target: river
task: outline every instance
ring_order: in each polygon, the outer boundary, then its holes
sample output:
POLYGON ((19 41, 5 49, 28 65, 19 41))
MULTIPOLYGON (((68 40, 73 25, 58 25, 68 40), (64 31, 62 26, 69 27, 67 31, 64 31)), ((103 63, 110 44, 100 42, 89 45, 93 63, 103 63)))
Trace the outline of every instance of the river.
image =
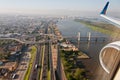
MULTIPOLYGON (((104 74, 102 73, 106 74, 106 73, 102 68, 99 62, 99 55, 100 51, 105 45, 109 43, 108 41, 100 42, 84 42, 84 41, 79 43, 79 45, 77 43, 77 39, 72 39, 76 41, 74 44, 77 46, 79 46, 79 51, 80 50, 86 53, 90 58, 91 59, 85 59, 81 60, 83 64, 84 64, 87 71, 88 71, 88 75, 90 76, 89 79, 92 80, 103 80, 99 78, 101 78, 101 74, 104 74)), ((57 24, 57 25, 63 36, 64 37, 77 36, 78 32, 80 32, 81 36, 86 37, 84 36, 88 36, 88 32, 91 32, 91 36, 107 37, 109 37, 108 35, 98 32, 92 30, 86 26, 80 23, 81 22, 76 22, 73 20, 61 20, 63 21, 59 21, 57 24)))

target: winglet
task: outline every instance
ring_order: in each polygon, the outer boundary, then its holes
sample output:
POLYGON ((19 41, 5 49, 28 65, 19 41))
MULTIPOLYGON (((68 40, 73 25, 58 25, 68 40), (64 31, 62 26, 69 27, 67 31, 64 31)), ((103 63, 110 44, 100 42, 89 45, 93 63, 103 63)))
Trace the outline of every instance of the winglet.
POLYGON ((102 10, 100 14, 101 14, 105 15, 109 4, 109 1, 108 1, 105 6, 103 10, 102 10))

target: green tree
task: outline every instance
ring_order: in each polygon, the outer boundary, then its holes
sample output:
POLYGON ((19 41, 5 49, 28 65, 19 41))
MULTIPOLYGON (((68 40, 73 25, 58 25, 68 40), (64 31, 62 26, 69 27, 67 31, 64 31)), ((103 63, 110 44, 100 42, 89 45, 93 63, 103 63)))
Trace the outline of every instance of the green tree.
POLYGON ((75 79, 71 73, 67 73, 67 79, 70 80, 75 80, 75 79))
POLYGON ((83 74, 85 73, 85 70, 83 69, 77 68, 74 74, 74 78, 77 80, 83 80, 85 78, 83 74))

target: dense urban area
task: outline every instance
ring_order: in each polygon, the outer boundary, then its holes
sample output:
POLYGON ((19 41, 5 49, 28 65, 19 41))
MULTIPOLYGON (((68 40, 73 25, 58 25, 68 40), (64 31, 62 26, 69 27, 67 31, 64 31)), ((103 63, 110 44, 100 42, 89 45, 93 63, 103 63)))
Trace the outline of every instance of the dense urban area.
MULTIPOLYGON (((110 28, 114 28, 113 25, 107 24, 106 25, 110 27, 109 31, 107 27, 103 27, 105 29, 99 28, 102 26, 97 26, 100 25, 104 25, 103 23, 91 22, 82 18, 80 19, 73 17, 54 17, 56 18, 49 17, 45 17, 31 16, 33 17, 20 15, 19 16, 15 15, 17 16, 4 16, 0 17, 0 80, 51 80, 89 80, 91 77, 91 73, 90 75, 88 70, 87 70, 83 60, 87 60, 90 59, 90 58, 87 53, 88 52, 82 51, 79 48, 75 43, 68 39, 63 37, 63 36, 57 25, 58 22, 62 20, 71 19, 77 22, 81 22, 83 25, 87 25, 88 27, 101 32, 102 31, 103 33, 107 33, 107 35, 111 35, 112 34, 118 36, 117 32, 113 34, 110 30, 114 30, 110 28), (94 25, 91 27, 89 26, 94 25)), ((90 32, 88 37, 86 41, 90 41, 90 32)), ((105 42, 107 38, 103 38, 101 42, 105 42)), ((97 38, 95 38, 95 42, 97 42, 100 40, 97 38)), ((75 37, 75 40, 77 37, 79 41, 80 38, 79 36, 75 37)), ((118 29, 115 30, 119 31, 118 29)))
POLYGON ((39 17, 33 16, 35 17, 21 16, 2 16, 4 17, 0 17, 0 78, 4 80, 68 80, 77 80, 82 79, 87 80, 85 73, 86 74, 85 68, 84 70, 83 66, 82 68, 83 64, 78 64, 77 60, 82 57, 85 58, 89 58, 87 55, 82 52, 79 51, 78 48, 69 41, 63 38, 63 37, 56 24, 58 21, 59 20, 63 19, 61 18, 45 18, 39 17), (74 75, 73 77, 71 76, 74 75))

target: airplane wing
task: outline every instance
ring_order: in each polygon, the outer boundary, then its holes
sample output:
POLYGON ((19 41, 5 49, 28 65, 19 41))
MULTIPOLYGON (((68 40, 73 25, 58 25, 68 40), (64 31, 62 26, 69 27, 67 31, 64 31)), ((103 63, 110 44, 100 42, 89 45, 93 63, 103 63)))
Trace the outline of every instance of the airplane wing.
POLYGON ((107 10, 109 3, 110 2, 107 2, 103 10, 101 11, 100 16, 101 16, 106 19, 120 26, 120 21, 107 16, 106 15, 107 10))

